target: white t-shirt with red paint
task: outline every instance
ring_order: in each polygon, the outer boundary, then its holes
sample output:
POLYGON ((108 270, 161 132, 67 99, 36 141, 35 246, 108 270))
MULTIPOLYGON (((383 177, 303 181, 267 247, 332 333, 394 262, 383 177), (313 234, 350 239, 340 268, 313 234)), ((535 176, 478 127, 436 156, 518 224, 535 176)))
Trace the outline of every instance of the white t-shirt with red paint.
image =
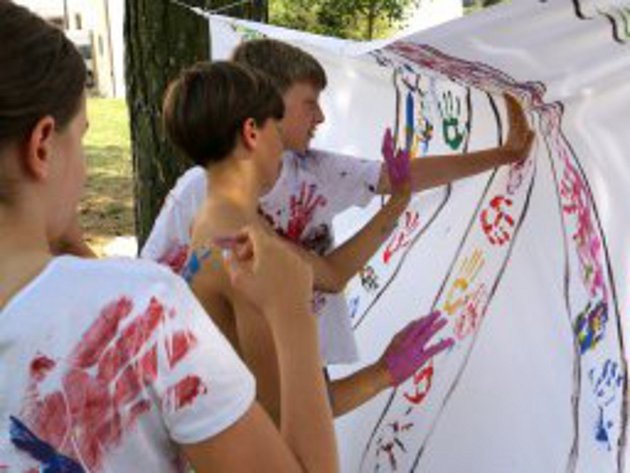
MULTIPOLYGON (((321 255, 329 253, 334 247, 333 217, 354 206, 365 206, 372 200, 381 172, 381 163, 317 150, 310 150, 304 155, 289 151, 284 154, 282 171, 273 189, 260 200, 260 211, 279 234, 321 255)), ((186 172, 169 194, 140 256, 171 266, 176 272, 181 273, 186 261, 186 256, 190 242, 190 230, 194 217, 207 193, 207 179, 203 168, 195 167, 186 172)), ((330 294, 316 293, 314 304, 319 323, 321 354, 325 364, 356 362, 357 350, 345 298, 340 294, 330 294)))
POLYGON ((128 260, 84 260, 68 256, 56 258, 0 311, 0 471, 21 472, 52 471, 79 472, 175 472, 186 471, 187 467, 176 444, 196 443, 215 436, 241 418, 253 403, 255 395, 255 380, 189 290, 185 282, 160 266, 147 262, 128 260))

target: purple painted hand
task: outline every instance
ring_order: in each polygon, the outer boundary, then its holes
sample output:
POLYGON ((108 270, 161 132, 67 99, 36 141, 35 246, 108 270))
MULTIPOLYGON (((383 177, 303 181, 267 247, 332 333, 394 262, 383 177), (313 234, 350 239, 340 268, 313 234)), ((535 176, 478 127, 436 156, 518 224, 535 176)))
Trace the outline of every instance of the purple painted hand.
POLYGON ((392 386, 396 387, 405 381, 421 368, 424 364, 437 354, 451 347, 454 343, 454 338, 443 339, 427 348, 427 346, 435 334, 441 330, 447 323, 438 310, 428 315, 410 323, 394 337, 381 358, 389 374, 392 386))
POLYGON ((382 154, 385 161, 390 183, 393 190, 398 190, 408 185, 410 177, 410 156, 407 150, 396 149, 393 137, 390 128, 387 128, 383 137, 382 150, 382 154))

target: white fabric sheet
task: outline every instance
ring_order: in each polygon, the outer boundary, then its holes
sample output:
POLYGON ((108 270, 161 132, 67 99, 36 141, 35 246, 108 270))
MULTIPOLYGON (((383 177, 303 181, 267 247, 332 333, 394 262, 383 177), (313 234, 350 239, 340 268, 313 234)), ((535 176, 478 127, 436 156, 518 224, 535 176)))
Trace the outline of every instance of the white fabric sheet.
MULTIPOLYGON (((380 159, 381 140, 386 127, 394 129, 399 147, 410 148, 415 157, 472 150, 496 145, 507 135, 503 92, 514 94, 523 104, 537 134, 535 149, 526 161, 416 196, 396 231, 347 291, 363 365, 377 359, 392 336, 409 321, 438 308, 447 314, 449 324, 442 334, 455 337, 458 343, 397 390, 389 390, 337 422, 343 471, 514 472, 615 472, 623 470, 626 432, 624 337, 630 312, 630 235, 628 231, 630 168, 630 3, 626 1, 515 0, 509 4, 401 39, 361 44, 213 16, 214 58, 226 57, 237 41, 266 34, 312 51, 325 67, 331 81, 322 98, 327 118, 314 143, 317 147, 380 159)), ((370 211, 346 213, 336 222, 341 235, 349 235, 370 216, 370 211)), ((337 377, 360 366, 335 371, 337 377)))

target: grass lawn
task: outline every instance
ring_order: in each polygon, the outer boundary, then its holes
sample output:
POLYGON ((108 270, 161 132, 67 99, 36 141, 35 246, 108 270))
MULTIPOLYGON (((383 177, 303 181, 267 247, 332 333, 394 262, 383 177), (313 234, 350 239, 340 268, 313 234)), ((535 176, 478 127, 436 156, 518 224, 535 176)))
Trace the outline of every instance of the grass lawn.
POLYGON ((127 108, 124 100, 90 98, 88 102, 88 114, 90 126, 84 142, 85 146, 88 171, 86 190, 80 206, 81 218, 87 241, 98 254, 102 254, 102 247, 117 236, 134 235, 133 204, 133 181, 127 108))

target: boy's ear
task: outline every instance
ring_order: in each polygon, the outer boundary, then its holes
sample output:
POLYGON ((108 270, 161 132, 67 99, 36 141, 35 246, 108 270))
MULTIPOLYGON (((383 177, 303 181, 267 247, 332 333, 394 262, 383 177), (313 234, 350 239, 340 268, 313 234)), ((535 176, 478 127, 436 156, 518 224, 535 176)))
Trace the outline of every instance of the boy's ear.
POLYGON ((243 123, 241 129, 241 140, 243 144, 247 150, 252 150, 256 148, 259 136, 259 129, 254 119, 252 118, 247 118, 243 123))
POLYGON ((23 164, 27 173, 38 180, 44 179, 49 175, 50 169, 50 165, 53 154, 54 137, 56 126, 54 118, 50 116, 45 116, 39 120, 32 130, 25 143, 24 156, 23 164))

